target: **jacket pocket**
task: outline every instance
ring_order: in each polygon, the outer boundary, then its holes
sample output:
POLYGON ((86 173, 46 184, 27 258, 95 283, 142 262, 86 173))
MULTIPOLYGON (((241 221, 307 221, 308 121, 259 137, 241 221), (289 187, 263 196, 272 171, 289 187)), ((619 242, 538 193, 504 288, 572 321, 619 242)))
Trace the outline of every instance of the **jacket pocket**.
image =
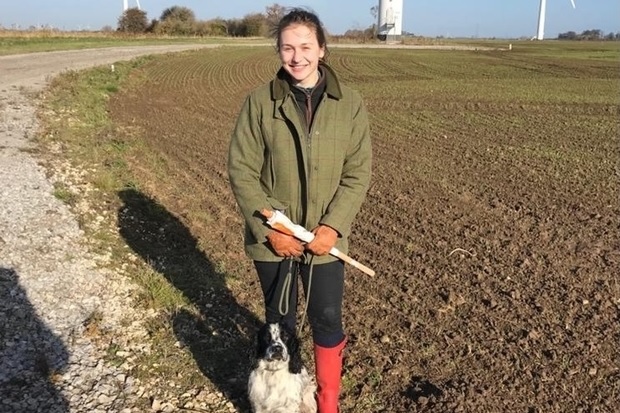
POLYGON ((278 210, 286 214, 289 206, 289 204, 280 201, 275 198, 269 196, 268 195, 267 200, 271 206, 274 210, 278 210))

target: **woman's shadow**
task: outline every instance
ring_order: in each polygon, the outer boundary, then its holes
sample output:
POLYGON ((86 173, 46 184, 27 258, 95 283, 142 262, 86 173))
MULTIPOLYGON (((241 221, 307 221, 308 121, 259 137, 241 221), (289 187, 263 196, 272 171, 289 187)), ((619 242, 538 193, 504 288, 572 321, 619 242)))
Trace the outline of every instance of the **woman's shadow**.
POLYGON ((130 247, 163 276, 193 304, 201 311, 198 315, 184 309, 172 314, 170 321, 177 339, 190 349, 201 372, 241 411, 249 411, 249 405, 246 397, 248 376, 251 368, 251 354, 254 347, 254 332, 261 322, 255 315, 238 303, 226 284, 225 277, 198 247, 196 239, 185 225, 162 205, 139 191, 131 188, 118 192, 123 204, 118 212, 118 223, 120 233, 130 247))

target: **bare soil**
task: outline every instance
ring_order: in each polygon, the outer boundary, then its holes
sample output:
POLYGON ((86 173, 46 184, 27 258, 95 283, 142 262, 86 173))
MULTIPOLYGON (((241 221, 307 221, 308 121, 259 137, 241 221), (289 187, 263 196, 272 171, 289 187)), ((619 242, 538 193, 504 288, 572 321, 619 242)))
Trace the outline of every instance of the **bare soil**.
MULTIPOLYGON (((330 60, 345 79, 361 88, 371 113, 374 144, 374 180, 353 232, 351 251, 356 259, 378 271, 374 279, 350 268, 347 275, 345 321, 349 339, 343 394, 343 412, 613 412, 620 403, 620 261, 618 183, 618 104, 566 100, 562 97, 491 97, 497 90, 487 82, 519 90, 519 79, 535 78, 540 84, 573 77, 584 81, 619 78, 609 63, 489 53, 470 68, 472 55, 454 55, 453 66, 429 63, 432 73, 413 55, 337 51, 330 60), (462 95, 440 89, 453 80, 463 85, 473 82, 490 94, 468 87, 462 95), (418 99, 424 92, 425 79, 441 78, 436 91, 418 99)), ((232 331, 231 336, 211 343, 241 351, 251 344, 252 327, 261 321, 259 289, 251 267, 240 253, 242 226, 227 184, 225 167, 228 138, 237 111, 247 90, 270 77, 278 63, 250 50, 243 53, 220 51, 215 54, 182 57, 174 63, 176 72, 157 62, 140 74, 140 88, 119 94, 110 104, 112 119, 148 138, 148 146, 163 157, 166 168, 139 172, 146 191, 155 196, 136 195, 169 211, 178 233, 201 246, 200 260, 217 263, 238 276, 235 282, 221 281, 216 294, 198 297, 199 288, 180 287, 200 305, 209 307, 196 325, 206 331, 232 331), (210 219, 196 217, 196 210, 202 210, 210 219)), ((194 342, 193 352, 206 374, 243 407, 244 379, 226 369, 216 373, 215 346, 194 342)), ((146 255, 154 252, 155 239, 149 237, 146 255)), ((179 268, 190 270, 186 254, 179 268)), ((184 318, 189 332, 194 321, 184 318)))

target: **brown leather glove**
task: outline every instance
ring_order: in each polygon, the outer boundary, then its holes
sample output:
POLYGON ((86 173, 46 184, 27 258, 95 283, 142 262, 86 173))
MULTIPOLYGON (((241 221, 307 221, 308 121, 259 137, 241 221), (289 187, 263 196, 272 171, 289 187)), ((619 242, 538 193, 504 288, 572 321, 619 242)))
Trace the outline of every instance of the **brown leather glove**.
POLYGON ((332 228, 326 225, 320 225, 311 231, 315 234, 314 240, 306 245, 306 249, 313 254, 318 256, 330 254, 329 253, 332 247, 334 247, 338 238, 338 232, 332 228))
POLYGON ((303 244, 299 240, 292 236, 276 231, 272 231, 267 234, 267 239, 271 246, 278 256, 287 257, 297 257, 301 256, 304 250, 303 244))

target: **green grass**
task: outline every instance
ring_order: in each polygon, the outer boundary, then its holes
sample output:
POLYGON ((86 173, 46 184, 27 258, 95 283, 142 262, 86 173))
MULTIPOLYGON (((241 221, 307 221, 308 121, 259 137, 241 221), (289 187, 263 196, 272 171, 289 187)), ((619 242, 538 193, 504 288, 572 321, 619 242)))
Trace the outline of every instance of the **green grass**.
POLYGON ((58 182, 54 184, 53 196, 68 205, 75 205, 77 199, 77 195, 68 188, 67 185, 58 182))
POLYGON ((170 282, 163 277, 162 274, 152 268, 157 266, 152 263, 148 263, 150 268, 144 268, 133 273, 133 278, 145 289, 142 297, 146 305, 151 308, 162 308, 168 311, 176 311, 177 309, 186 307, 188 308, 192 307, 187 298, 181 294, 176 289, 171 287, 170 282))
POLYGON ((499 47, 506 48, 511 44, 513 48, 512 52, 533 56, 578 59, 612 60, 620 58, 620 42, 616 41, 576 41, 554 40, 536 41, 508 39, 501 40, 488 40, 484 41, 472 40, 460 40, 459 43, 484 47, 499 47))
POLYGON ((64 33, 50 32, 22 32, 0 31, 0 56, 6 55, 56 51, 127 46, 165 45, 182 44, 246 43, 265 43, 268 39, 247 39, 186 37, 130 36, 111 33, 94 32, 90 33, 68 32, 64 33))

